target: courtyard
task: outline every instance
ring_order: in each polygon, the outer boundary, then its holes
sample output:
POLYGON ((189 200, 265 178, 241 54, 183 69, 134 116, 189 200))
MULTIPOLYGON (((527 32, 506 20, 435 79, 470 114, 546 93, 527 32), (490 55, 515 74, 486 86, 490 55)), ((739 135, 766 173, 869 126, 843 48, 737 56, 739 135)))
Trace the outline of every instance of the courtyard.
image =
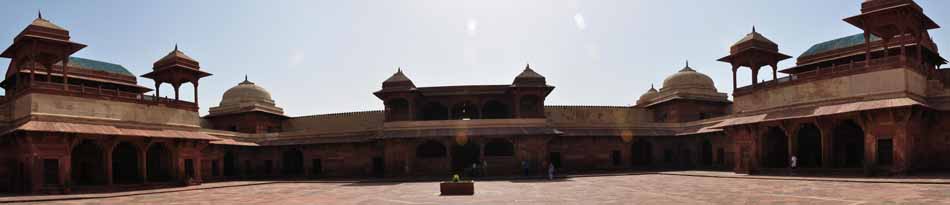
POLYGON ((950 204, 950 184, 945 180, 892 180, 848 181, 844 177, 839 181, 834 178, 793 180, 782 178, 689 176, 666 174, 644 174, 585 177, 573 177, 550 180, 501 180, 477 182, 475 196, 439 196, 437 182, 334 182, 312 181, 276 182, 263 181, 255 182, 229 182, 207 183, 200 186, 123 193, 47 196, 0 197, 0 201, 49 200, 28 202, 36 204, 779 204, 875 204, 890 203, 913 204, 950 204))

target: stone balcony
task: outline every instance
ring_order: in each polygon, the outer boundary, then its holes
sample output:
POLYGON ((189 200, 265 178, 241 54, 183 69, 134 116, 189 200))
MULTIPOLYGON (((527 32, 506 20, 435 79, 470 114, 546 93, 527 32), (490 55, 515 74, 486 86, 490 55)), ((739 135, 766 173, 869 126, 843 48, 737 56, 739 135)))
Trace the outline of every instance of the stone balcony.
POLYGON ((738 88, 734 91, 735 111, 739 113, 761 111, 781 107, 791 107, 816 103, 829 102, 841 102, 849 100, 900 97, 919 97, 926 96, 927 82, 927 70, 914 59, 907 58, 902 60, 899 56, 890 56, 871 60, 870 66, 864 61, 858 61, 796 74, 786 77, 738 88))

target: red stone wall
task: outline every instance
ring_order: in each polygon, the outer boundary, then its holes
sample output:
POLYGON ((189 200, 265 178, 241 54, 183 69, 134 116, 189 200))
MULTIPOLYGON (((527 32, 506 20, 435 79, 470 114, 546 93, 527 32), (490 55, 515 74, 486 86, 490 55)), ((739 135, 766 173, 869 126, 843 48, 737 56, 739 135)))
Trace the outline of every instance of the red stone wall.
POLYGON ((708 102, 688 100, 675 100, 656 105, 652 107, 655 118, 659 122, 687 122, 717 117, 726 115, 729 104, 714 102, 708 102))

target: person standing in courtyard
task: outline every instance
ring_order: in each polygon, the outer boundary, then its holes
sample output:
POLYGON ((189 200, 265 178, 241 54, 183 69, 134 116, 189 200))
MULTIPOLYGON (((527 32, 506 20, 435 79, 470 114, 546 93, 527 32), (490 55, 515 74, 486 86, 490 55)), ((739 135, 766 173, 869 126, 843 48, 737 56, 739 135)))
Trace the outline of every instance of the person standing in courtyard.
POLYGON ((793 155, 792 155, 790 159, 790 172, 789 170, 790 175, 794 175, 795 174, 795 170, 797 167, 797 157, 793 155))
POLYGON ((553 180, 555 169, 554 165, 552 164, 554 163, 549 163, 548 174, 549 180, 553 180))
POLYGON ((482 165, 481 170, 482 168, 482 174, 483 176, 487 176, 488 171, 487 169, 488 165, 486 160, 482 160, 482 165))
POLYGON ((529 169, 528 164, 526 160, 523 160, 521 164, 522 166, 524 176, 529 176, 529 169))

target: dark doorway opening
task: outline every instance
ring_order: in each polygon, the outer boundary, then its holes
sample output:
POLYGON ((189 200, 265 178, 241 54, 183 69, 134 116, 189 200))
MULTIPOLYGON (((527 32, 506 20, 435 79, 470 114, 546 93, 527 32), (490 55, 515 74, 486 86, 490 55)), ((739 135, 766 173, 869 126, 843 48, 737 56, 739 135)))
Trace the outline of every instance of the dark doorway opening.
POLYGON ((265 160, 264 163, 263 171, 266 176, 271 176, 273 173, 273 161, 271 160, 265 160))
POLYGON ((59 159, 43 159, 43 184, 48 185, 55 185, 59 184, 59 159))
POLYGON ((612 166, 620 166, 622 161, 621 158, 621 152, 617 150, 613 150, 611 153, 611 158, 612 166))
POLYGON ((113 183, 120 184, 129 184, 141 182, 138 166, 139 162, 138 152, 134 145, 127 142, 121 142, 113 149, 112 156, 112 165, 113 183))
POLYGON ((482 117, 485 119, 497 119, 510 118, 510 113, 506 105, 500 102, 496 101, 490 101, 485 103, 483 107, 483 111, 482 117))
POLYGON ((480 148, 478 144, 471 142, 469 142, 464 145, 457 145, 453 146, 452 151, 452 167, 457 173, 461 173, 466 168, 470 168, 472 164, 480 164, 480 148))
POLYGON ((313 176, 321 176, 322 174, 322 163, 321 159, 312 159, 312 172, 313 176))
POLYGON ((822 154, 821 149, 821 136, 820 131, 814 124, 805 124, 799 129, 797 139, 798 144, 796 154, 797 152, 798 166, 801 167, 810 168, 821 167, 821 158, 822 154))
POLYGON ((449 112, 447 107, 437 102, 430 102, 423 108, 422 119, 425 120, 447 120, 449 117, 449 112))
POLYGON ((703 140, 702 144, 701 145, 701 150, 702 158, 701 162, 703 166, 712 166, 713 161, 713 157, 712 144, 709 140, 703 140))
POLYGON ((284 175, 293 176, 297 176, 303 174, 304 163, 303 154, 300 150, 295 149, 291 149, 283 152, 282 163, 283 169, 282 171, 284 175))
POLYGON ((147 174, 146 174, 148 181, 153 182, 166 182, 172 180, 172 165, 171 152, 164 145, 160 143, 156 143, 149 147, 146 155, 147 157, 147 174))
POLYGON ((556 168, 562 168, 562 164, 561 153, 559 152, 550 152, 549 154, 549 158, 551 162, 555 167, 556 168))
POLYGON ((192 159, 185 159, 184 162, 185 175, 186 179, 191 179, 195 178, 195 171, 194 160, 192 159))
POLYGON ((72 182, 78 185, 101 185, 106 183, 105 175, 106 176, 104 164, 103 162, 104 154, 103 150, 91 140, 83 140, 82 142, 74 147, 71 154, 71 174, 72 182))
POLYGON ((834 129, 834 137, 832 141, 834 162, 835 166, 839 168, 859 168, 863 165, 864 145, 864 132, 860 127, 851 120, 848 120, 843 122, 834 129))
POLYGON ((233 152, 228 151, 230 152, 226 152, 223 158, 223 169, 224 176, 229 177, 234 177, 237 172, 236 168, 236 164, 237 162, 233 152))
POLYGON ((718 148, 717 151, 717 156, 718 156, 717 160, 717 164, 721 166, 727 165, 726 164, 726 159, 727 157, 724 148, 718 148))
POLYGON ((478 107, 474 104, 468 102, 465 102, 454 105, 452 109, 452 118, 450 118, 454 120, 473 119, 480 119, 479 112, 480 114, 478 107))
POLYGON ((631 145, 632 161, 632 165, 636 166, 651 165, 653 157, 652 155, 653 151, 652 149, 652 145, 649 141, 643 140, 639 140, 631 145))
POLYGON ((763 154, 762 163, 763 167, 768 168, 786 168, 791 165, 787 162, 790 158, 788 151, 788 139, 780 128, 776 127, 770 127, 767 132, 762 141, 762 149, 763 154))
POLYGON ((377 177, 381 177, 380 178, 385 176, 385 163, 384 158, 380 157, 374 157, 372 160, 373 166, 372 164, 373 172, 373 176, 377 177))
POLYGON ((890 166, 893 162, 893 143, 892 139, 879 139, 877 142, 877 161, 878 165, 890 166))
POLYGON ((217 177, 218 176, 221 174, 219 168, 220 168, 219 161, 217 160, 212 160, 211 163, 211 176, 217 177))

